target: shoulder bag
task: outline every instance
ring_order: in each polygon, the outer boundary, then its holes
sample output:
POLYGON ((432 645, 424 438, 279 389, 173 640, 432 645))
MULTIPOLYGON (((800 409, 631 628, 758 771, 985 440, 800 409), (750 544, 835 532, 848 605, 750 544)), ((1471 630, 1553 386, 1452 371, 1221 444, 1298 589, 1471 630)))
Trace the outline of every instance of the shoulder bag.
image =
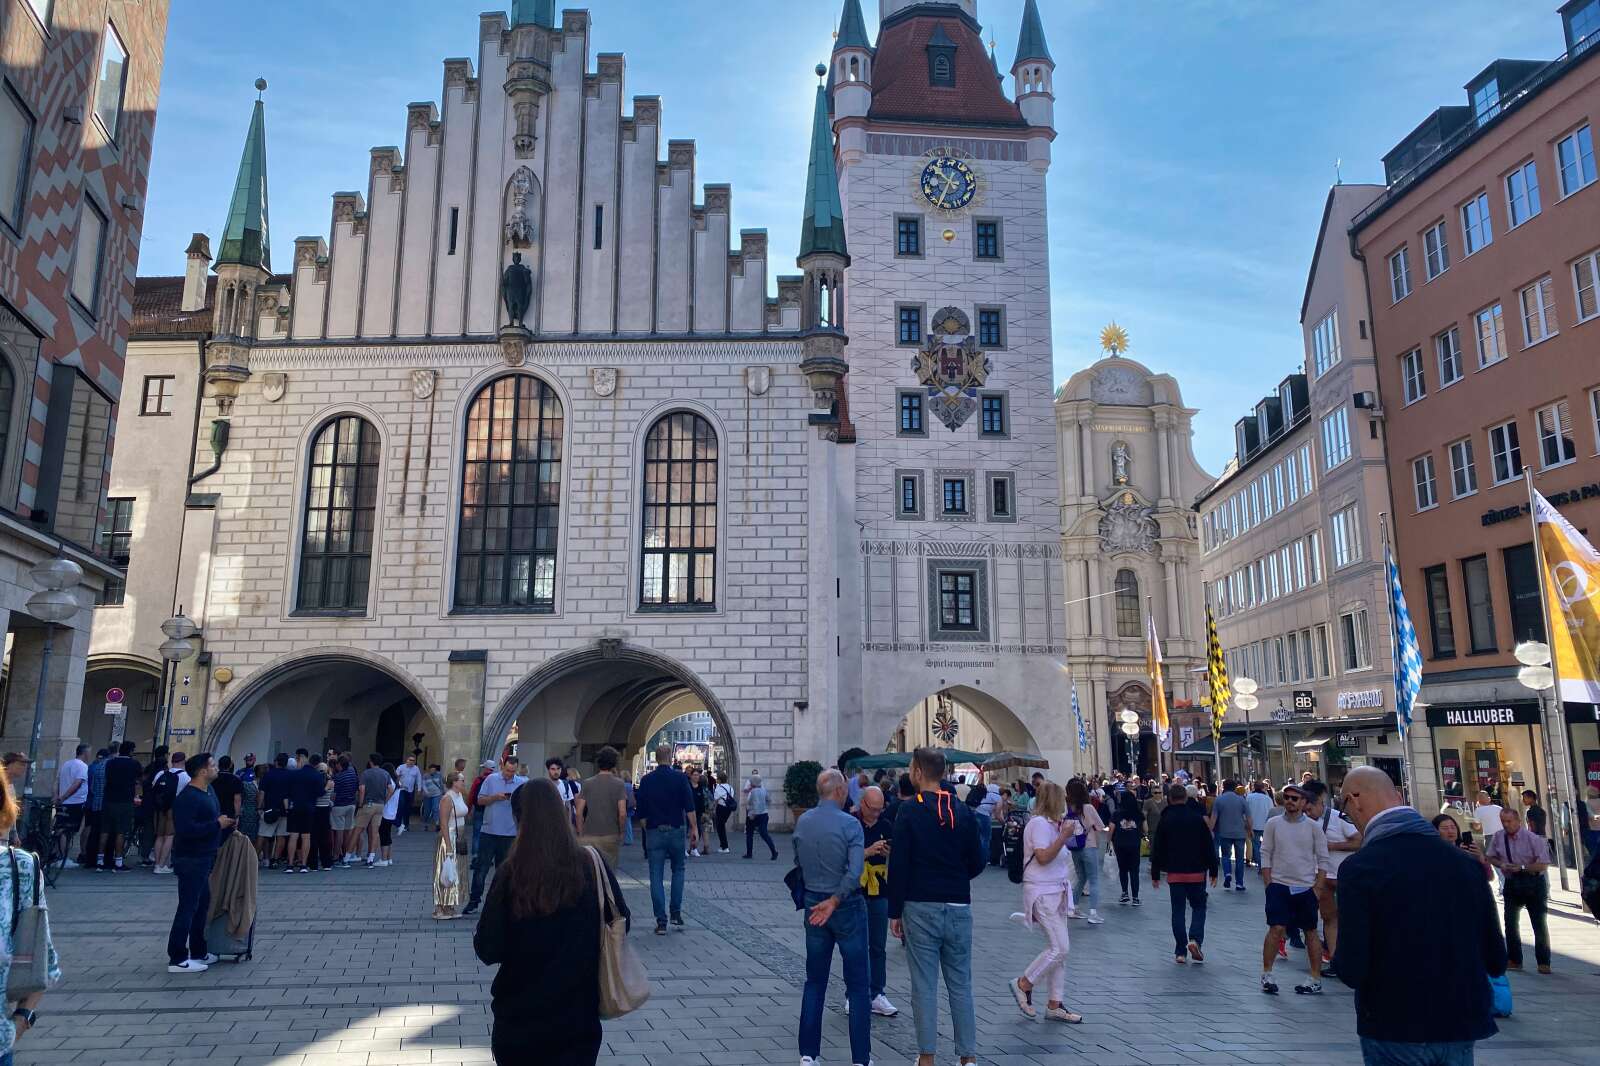
POLYGON ((41 901, 39 858, 33 854, 33 888, 30 904, 24 907, 21 900, 22 883, 15 849, 8 848, 13 901, 10 928, 11 962, 5 993, 7 1001, 15 1001, 46 990, 48 983, 49 961, 49 944, 47 912, 41 901))
POLYGON ((607 1020, 618 1018, 637 1010, 647 1002, 651 993, 651 986, 645 970, 627 941, 627 924, 617 908, 604 862, 595 848, 588 847, 596 883, 601 933, 599 976, 600 1017, 607 1020))

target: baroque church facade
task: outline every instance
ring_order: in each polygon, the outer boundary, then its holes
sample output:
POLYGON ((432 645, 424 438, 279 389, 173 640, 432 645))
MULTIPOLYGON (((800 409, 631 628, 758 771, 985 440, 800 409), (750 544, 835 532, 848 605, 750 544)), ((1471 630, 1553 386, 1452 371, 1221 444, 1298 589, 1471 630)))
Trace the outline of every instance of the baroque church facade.
POLYGON ((770 285, 766 231, 730 229, 731 186, 697 183, 694 141, 663 141, 660 98, 624 95, 624 57, 591 50, 589 13, 518 0, 510 13, 481 15, 476 60, 445 60, 440 104, 410 104, 401 146, 373 148, 365 190, 334 193, 328 236, 296 238, 287 270, 274 270, 268 224, 265 103, 256 102, 224 231, 194 236, 185 277, 139 279, 127 371, 140 408, 124 421, 111 479, 113 536, 123 537, 127 581, 96 618, 83 727, 238 755, 327 746, 475 762, 514 742, 525 759, 588 764, 604 743, 634 754, 670 720, 705 712, 725 770, 778 777, 795 758, 831 759, 851 744, 882 751, 913 709, 942 696, 981 717, 994 747, 1039 751, 1065 772, 1080 757, 1068 707, 1067 632, 1051 353, 1045 184, 1054 132, 1050 57, 1035 2, 1027 2, 1009 94, 976 23, 975 0, 881 0, 875 43, 856 0, 846 0, 830 63, 819 75, 798 271, 770 285), (181 610, 200 628, 189 654, 167 668, 157 654, 163 620, 181 610), (126 721, 99 722, 99 691, 113 684, 128 691, 126 721))

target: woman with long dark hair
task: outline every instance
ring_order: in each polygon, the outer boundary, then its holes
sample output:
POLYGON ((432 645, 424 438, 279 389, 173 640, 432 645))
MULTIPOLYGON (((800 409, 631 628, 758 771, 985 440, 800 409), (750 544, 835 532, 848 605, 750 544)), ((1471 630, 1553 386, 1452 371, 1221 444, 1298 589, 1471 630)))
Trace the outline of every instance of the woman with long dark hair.
POLYGON ((1069 918, 1084 917, 1081 908, 1083 901, 1087 902, 1087 920, 1089 924, 1104 924, 1098 911, 1101 847, 1106 828, 1104 821, 1096 807, 1083 780, 1075 777, 1065 784, 1065 796, 1067 803, 1066 817, 1081 824, 1084 838, 1082 846, 1074 849, 1069 845, 1071 860, 1076 872, 1076 899, 1080 907, 1069 912, 1069 918))
POLYGON ((1140 849, 1144 834, 1142 809, 1135 793, 1126 788, 1116 794, 1117 807, 1114 814, 1112 842, 1118 868, 1121 891, 1119 904, 1140 906, 1139 886, 1140 849))
MULTIPOLYGON (((494 875, 474 937, 475 952, 485 964, 501 966, 492 983, 492 1051, 499 1066, 536 1060, 551 1066, 595 1066, 602 1042, 599 994, 602 896, 590 850, 578 845, 565 805, 552 782, 537 779, 518 789, 519 825, 508 859, 494 875)), ((602 856, 600 861, 622 917, 632 918, 613 874, 602 856)))

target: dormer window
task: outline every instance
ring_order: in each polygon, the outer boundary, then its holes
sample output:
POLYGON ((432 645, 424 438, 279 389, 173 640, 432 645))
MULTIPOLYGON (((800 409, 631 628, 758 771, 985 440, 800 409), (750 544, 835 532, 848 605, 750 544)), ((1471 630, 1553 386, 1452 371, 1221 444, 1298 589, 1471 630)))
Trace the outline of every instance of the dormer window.
POLYGON ((952 87, 956 86, 955 71, 955 59, 956 45, 945 32, 942 25, 935 25, 927 47, 929 62, 929 78, 931 86, 942 87, 952 87))
POLYGON ((1500 111, 1500 100, 1499 85, 1497 81, 1491 80, 1475 90, 1472 95, 1475 121, 1480 124, 1497 115, 1500 111))

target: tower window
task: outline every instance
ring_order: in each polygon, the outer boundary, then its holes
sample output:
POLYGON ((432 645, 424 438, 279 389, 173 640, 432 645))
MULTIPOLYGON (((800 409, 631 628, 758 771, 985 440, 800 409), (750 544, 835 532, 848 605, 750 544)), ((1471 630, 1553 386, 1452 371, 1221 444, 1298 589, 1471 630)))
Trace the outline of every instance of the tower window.
POLYGON ((922 316, 922 306, 901 306, 897 309, 898 327, 898 343, 904 345, 919 345, 923 339, 922 316))
POLYGON ((594 211, 593 238, 593 250, 601 250, 603 246, 603 205, 596 204, 594 211))
POLYGON ((923 395, 919 392, 903 391, 898 394, 898 403, 899 435, 925 436, 923 395))
POLYGON ((921 240, 922 223, 920 217, 908 217, 902 216, 896 218, 896 256, 917 257, 922 255, 921 240))
POLYGON ((942 55, 934 57, 932 77, 934 84, 953 85, 954 81, 949 57, 942 55))
POLYGON ((979 259, 1002 259, 1000 249, 1000 224, 998 220, 980 220, 975 223, 975 257, 979 259))
POLYGON ((459 221, 459 207, 451 207, 450 211, 447 255, 455 255, 457 250, 457 241, 459 221))

